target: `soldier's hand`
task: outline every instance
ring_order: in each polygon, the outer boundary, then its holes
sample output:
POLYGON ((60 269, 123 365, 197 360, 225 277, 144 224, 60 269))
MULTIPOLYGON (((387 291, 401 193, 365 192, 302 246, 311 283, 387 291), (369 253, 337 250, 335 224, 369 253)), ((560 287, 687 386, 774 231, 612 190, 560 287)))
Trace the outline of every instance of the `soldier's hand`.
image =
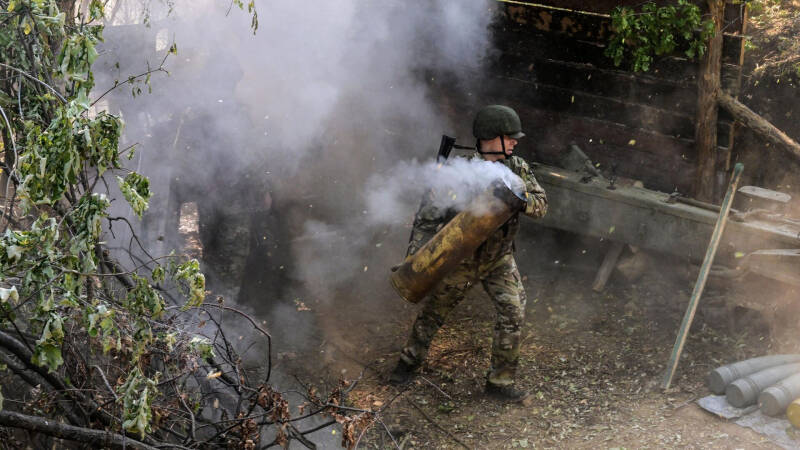
POLYGON ((525 192, 525 198, 526 202, 525 205, 523 209, 524 214, 525 214, 529 215, 534 213, 535 211, 536 205, 534 201, 534 197, 527 192, 525 192))
POLYGON ((401 265, 400 264, 392 266, 390 270, 392 271, 390 272, 396 272, 399 268, 401 265))

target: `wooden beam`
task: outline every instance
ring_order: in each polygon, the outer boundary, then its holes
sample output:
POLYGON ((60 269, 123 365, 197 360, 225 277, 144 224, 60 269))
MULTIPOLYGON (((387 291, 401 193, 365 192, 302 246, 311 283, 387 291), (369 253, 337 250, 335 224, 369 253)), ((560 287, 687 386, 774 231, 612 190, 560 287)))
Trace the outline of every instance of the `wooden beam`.
POLYGON ((705 201, 713 201, 716 169, 716 162, 718 107, 716 99, 716 94, 720 88, 723 35, 721 31, 724 18, 724 0, 708 0, 708 8, 715 26, 714 36, 709 40, 706 53, 701 61, 698 83, 698 102, 696 119, 695 138, 698 160, 693 189, 695 198, 705 201))
POLYGON ((717 96, 719 105, 733 115, 738 121, 769 141, 783 148, 789 152, 796 158, 800 159, 800 145, 778 128, 727 93, 720 91, 717 96))

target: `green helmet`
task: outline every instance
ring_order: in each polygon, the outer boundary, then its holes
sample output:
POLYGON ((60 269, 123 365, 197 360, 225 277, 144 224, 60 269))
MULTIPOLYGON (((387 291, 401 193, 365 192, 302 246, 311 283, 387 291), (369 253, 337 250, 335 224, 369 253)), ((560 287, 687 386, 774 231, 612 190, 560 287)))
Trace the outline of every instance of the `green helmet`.
POLYGON ((484 140, 490 140, 503 135, 516 139, 526 136, 522 131, 520 118, 512 108, 501 105, 490 105, 483 108, 477 113, 473 123, 473 134, 477 139, 484 140))

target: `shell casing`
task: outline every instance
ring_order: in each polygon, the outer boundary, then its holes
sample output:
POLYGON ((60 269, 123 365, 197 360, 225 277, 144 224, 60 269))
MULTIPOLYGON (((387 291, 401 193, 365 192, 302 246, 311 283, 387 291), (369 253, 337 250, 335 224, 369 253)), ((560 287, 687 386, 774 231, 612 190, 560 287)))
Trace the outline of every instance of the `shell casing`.
POLYGON ((402 264, 390 276, 391 285, 401 297, 410 303, 418 303, 447 275, 455 269, 461 261, 470 256, 490 235, 524 207, 526 201, 501 182, 496 182, 469 204, 467 208, 459 213, 414 254, 408 256, 402 264))
POLYGON ((786 412, 788 419, 792 424, 795 428, 800 428, 800 399, 796 399, 791 403, 789 405, 786 412))

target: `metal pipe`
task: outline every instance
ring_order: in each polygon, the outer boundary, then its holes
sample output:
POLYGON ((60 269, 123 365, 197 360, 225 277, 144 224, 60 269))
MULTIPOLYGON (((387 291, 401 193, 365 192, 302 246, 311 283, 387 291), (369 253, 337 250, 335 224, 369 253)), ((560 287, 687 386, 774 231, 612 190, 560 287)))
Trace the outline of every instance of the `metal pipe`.
POLYGON ((792 364, 773 367, 734 381, 726 387, 726 399, 728 403, 737 408, 742 408, 755 403, 760 393, 764 390, 778 382, 800 372, 800 363, 792 364))
POLYGON ((499 180, 469 204, 466 209, 458 214, 419 250, 408 257, 390 276, 392 286, 402 298, 412 303, 418 303, 448 274, 457 267, 460 262, 469 256, 496 230, 524 207, 526 201, 499 180))
POLYGON ((793 400, 800 398, 800 373, 797 373, 785 379, 784 379, 762 391, 758 398, 758 403, 762 413, 771 416, 776 416, 782 414, 793 400))
POLYGON ((793 363, 800 362, 800 354, 787 354, 785 355, 773 355, 758 357, 726 365, 717 368, 710 372, 708 380, 708 386, 710 391, 717 395, 723 395, 728 384, 738 379, 769 368, 771 367, 793 363))
POLYGON ((707 280, 709 272, 726 225, 733 198, 743 170, 743 163, 736 163, 714 230, 689 303, 675 342, 662 386, 665 390, 670 387, 684 344, 707 280))

